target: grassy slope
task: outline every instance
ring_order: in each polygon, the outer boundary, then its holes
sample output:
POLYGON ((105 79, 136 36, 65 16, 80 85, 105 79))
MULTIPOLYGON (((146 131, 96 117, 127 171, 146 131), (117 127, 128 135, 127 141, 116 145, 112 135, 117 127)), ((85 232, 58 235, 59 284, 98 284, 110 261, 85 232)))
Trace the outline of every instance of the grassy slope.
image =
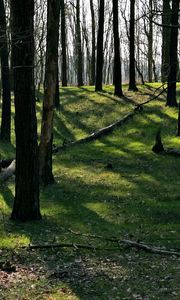
MULTIPOLYGON (((177 110, 165 107, 163 97, 158 101, 148 104, 143 111, 121 128, 115 130, 112 134, 94 142, 76 147, 54 156, 54 172, 57 183, 41 191, 41 202, 43 221, 36 223, 21 224, 8 221, 13 201, 14 185, 13 180, 1 187, 0 196, 0 216, 1 220, 0 229, 0 248, 9 249, 30 243, 70 242, 97 245, 106 248, 113 248, 117 245, 108 244, 100 240, 90 238, 72 233, 72 231, 83 233, 123 238, 137 239, 156 246, 180 249, 179 237, 180 227, 179 176, 179 158, 158 156, 151 151, 157 129, 161 126, 163 139, 166 146, 180 148, 180 139, 175 137, 177 118, 177 110), (112 169, 107 168, 108 163, 112 165, 112 169)), ((69 250, 30 252, 16 251, 12 259, 10 250, 2 250, 2 261, 11 261, 19 267, 16 275, 9 274, 4 284, 0 285, 0 295, 6 299, 169 299, 178 299, 178 260, 174 257, 167 258, 122 248, 121 250, 96 252, 92 251, 69 250), (47 277, 55 271, 59 272, 57 278, 47 277)), ((131 110, 134 105, 134 101, 140 102, 149 99, 149 93, 153 93, 154 86, 140 87, 140 91, 135 94, 125 91, 126 98, 120 100, 113 96, 113 87, 106 87, 104 94, 96 94, 91 87, 61 89, 61 109, 55 113, 55 144, 61 144, 65 138, 69 141, 83 137, 95 130, 111 123, 131 110)), ((13 156, 14 147, 0 144, 1 157, 13 156)), ((40 109, 38 105, 38 118, 40 118, 40 109)), ((0 276, 6 276, 1 271, 0 276)))

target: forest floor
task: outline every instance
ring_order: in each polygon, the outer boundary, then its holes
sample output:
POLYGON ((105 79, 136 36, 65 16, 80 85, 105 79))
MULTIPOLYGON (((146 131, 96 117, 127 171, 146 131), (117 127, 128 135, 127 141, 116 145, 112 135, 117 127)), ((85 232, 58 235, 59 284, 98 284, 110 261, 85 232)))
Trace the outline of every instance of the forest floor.
MULTIPOLYGON (((106 240, 115 238, 119 240, 128 239, 163 249, 180 251, 180 158, 166 155, 157 155, 152 152, 152 148, 157 130, 161 127, 162 131, 162 138, 165 146, 180 149, 180 138, 176 136, 178 109, 165 107, 165 96, 161 95, 158 99, 154 100, 148 104, 130 120, 110 134, 92 142, 66 149, 54 155, 53 160, 55 184, 41 189, 41 204, 42 220, 37 222, 21 223, 8 220, 13 206, 14 184, 14 177, 0 186, 0 299, 7 300, 27 300, 34 299, 51 300, 66 299, 75 300, 79 299, 86 300, 130 300, 135 299, 152 300, 180 300, 180 258, 173 255, 160 255, 149 253, 106 240), (64 243, 72 244, 72 247, 43 249, 22 249, 21 246, 51 244, 64 243), (81 249, 77 244, 85 245, 87 249, 81 249)), ((92 87, 69 87, 60 89, 60 108, 55 112, 54 133, 54 145, 62 145, 63 141, 69 142, 82 138, 99 129, 112 123, 132 110, 137 103, 141 103, 149 99, 159 85, 153 84, 140 87, 137 93, 128 92, 124 85, 125 97, 121 99, 113 96, 113 87, 108 86, 103 93, 95 93, 92 87)), ((14 156, 14 133, 12 133, 12 145, 0 144, 1 159, 14 156)), ((40 127, 40 119, 41 103, 37 103, 37 113, 40 127)), ((178 85, 178 93, 180 101, 180 85, 178 85)), ((12 119, 12 128, 14 118, 13 114, 12 119)))

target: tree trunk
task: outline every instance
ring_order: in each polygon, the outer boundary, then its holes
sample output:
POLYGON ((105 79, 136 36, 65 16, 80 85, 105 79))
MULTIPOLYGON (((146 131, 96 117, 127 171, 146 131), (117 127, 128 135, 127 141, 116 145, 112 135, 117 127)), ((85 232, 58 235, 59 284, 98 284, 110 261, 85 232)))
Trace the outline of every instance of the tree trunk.
POLYGON ((38 165, 37 131, 37 124, 35 106, 34 73, 34 26, 33 22, 34 10, 34 0, 28 0, 24 1, 18 0, 14 1, 12 0, 11 3, 13 22, 12 20, 12 48, 14 76, 15 113, 16 150, 16 168, 15 191, 15 198, 12 212, 11 219, 24 221, 33 220, 41 219, 39 204, 39 188, 38 165))
POLYGON ((67 60, 66 43, 67 38, 66 35, 66 18, 65 7, 64 0, 61 0, 61 19, 61 38, 62 56, 62 86, 67 86, 67 60))
POLYGON ((1 128, 0 139, 6 142, 10 142, 11 126, 11 102, 10 81, 10 75, 8 57, 8 47, 6 29, 6 17, 4 4, 3 0, 0 0, 0 50, 1 68, 2 88, 3 92, 2 99, 2 109, 1 128))
POLYGON ((152 7, 152 0, 149 0, 149 23, 148 40, 148 82, 152 82, 153 80, 153 72, 152 68, 153 64, 153 24, 152 20, 153 22, 152 7))
POLYGON ((59 73, 58 60, 58 56, 57 59, 57 64, 56 79, 56 86, 55 95, 55 99, 54 104, 57 109, 59 108, 60 104, 60 100, 59 85, 59 73))
POLYGON ((169 106, 174 107, 172 106, 177 106, 176 93, 176 86, 177 66, 177 58, 178 38, 178 16, 180 0, 173 0, 172 3, 171 26, 172 24, 170 38, 170 42, 169 46, 170 48, 169 52, 170 56, 169 62, 170 60, 170 68, 168 78, 168 83, 167 100, 166 105, 169 106))
POLYGON ((135 0, 131 0, 130 3, 130 28, 129 32, 130 36, 130 56, 129 73, 129 90, 136 91, 138 90, 136 86, 135 75, 135 33, 134 35, 135 29, 135 0))
POLYGON ((121 97, 123 96, 122 87, 122 82, 121 69, 120 50, 120 43, 119 34, 118 9, 118 0, 113 0, 113 24, 114 42, 114 84, 115 86, 114 95, 121 97))
POLYGON ((54 181, 52 170, 52 152, 53 130, 54 101, 56 89, 57 75, 57 66, 58 48, 59 28, 60 6, 60 0, 48 0, 47 15, 47 40, 46 61, 45 72, 44 93, 43 110, 42 115, 41 136, 39 148, 39 160, 40 166, 39 168, 40 182, 44 185, 52 184, 54 181))
POLYGON ((103 49, 103 45, 104 27, 104 0, 100 0, 99 13, 99 25, 98 29, 97 46, 97 53, 96 70, 96 80, 95 91, 102 91, 102 85, 103 67, 104 56, 103 49))
POLYGON ((81 36, 80 18, 80 0, 75 0, 77 1, 76 4, 76 42, 77 60, 77 83, 79 87, 82 86, 83 86, 83 64, 82 53, 81 36))
POLYGON ((91 19, 92 37, 92 45, 91 62, 91 68, 90 81, 90 85, 94 85, 95 83, 95 46, 96 48, 95 41, 95 18, 94 7, 93 0, 90 0, 91 19))
MULTIPOLYGON (((161 79, 163 83, 167 81, 169 70, 169 53, 170 35, 170 28, 163 26, 162 29, 162 53, 161 72, 161 79)), ((165 25, 170 25, 171 14, 170 1, 168 0, 163 0, 163 5, 162 24, 165 25)))

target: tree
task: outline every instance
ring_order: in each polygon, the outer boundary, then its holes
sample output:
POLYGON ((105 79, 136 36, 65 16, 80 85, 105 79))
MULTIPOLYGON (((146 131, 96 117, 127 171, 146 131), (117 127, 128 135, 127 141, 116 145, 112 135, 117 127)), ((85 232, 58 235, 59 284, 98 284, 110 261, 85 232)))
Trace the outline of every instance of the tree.
POLYGON ((95 47, 96 47, 95 36, 95 18, 94 7, 93 0, 90 0, 90 4, 91 18, 91 22, 92 38, 92 44, 91 61, 91 68, 90 81, 90 85, 94 85, 95 83, 95 50, 96 52, 95 47))
POLYGON ((97 52, 96 71, 96 78, 95 91, 102 91, 102 84, 103 66, 103 62, 104 58, 103 47, 104 27, 104 0, 100 0, 99 11, 99 22, 98 27, 97 46, 97 52))
POLYGON ((113 0, 113 24, 114 42, 114 81, 115 89, 114 94, 120 97, 123 96, 122 87, 121 69, 120 50, 119 30, 118 13, 118 0, 113 0))
POLYGON ((135 75, 135 33, 134 35, 135 29, 135 0, 130 0, 130 27, 129 31, 130 47, 130 55, 129 72, 129 90, 136 91, 138 90, 136 86, 135 75))
POLYGON ((60 7, 60 0, 47 0, 47 38, 46 61, 45 72, 44 91, 43 110, 42 114, 41 135, 39 149, 39 168, 40 182, 44 185, 52 184, 54 181, 52 170, 52 152, 53 130, 54 101, 56 89, 57 75, 57 67, 58 47, 59 29, 60 7))
POLYGON ((170 28, 168 27, 170 24, 171 11, 170 6, 170 1, 168 0, 163 0, 163 7, 162 20, 162 24, 167 25, 162 27, 162 52, 161 71, 161 78, 162 82, 166 82, 168 77, 169 69, 169 52, 170 34, 170 28))
POLYGON ((1 131, 0 136, 1 140, 6 142, 10 142, 11 126, 11 101, 10 80, 10 75, 8 57, 8 45, 7 41, 6 24, 6 17, 4 4, 3 0, 0 0, 0 51, 1 69, 2 87, 3 91, 2 100, 2 110, 1 127, 1 131))
POLYGON ((77 60, 77 80, 78 86, 83 86, 83 66, 82 53, 81 36, 80 16, 80 0, 76 0, 76 42, 77 60))
POLYGON ((153 59, 153 21, 152 23, 153 19, 153 15, 152 10, 153 10, 152 3, 153 5, 152 0, 149 0, 149 30, 147 35, 148 39, 148 81, 151 82, 153 81, 152 71, 153 59))
POLYGON ((169 56, 170 54, 169 61, 169 66, 168 85, 167 98, 166 105, 169 106, 177 106, 176 93, 176 86, 177 66, 177 57, 178 37, 178 21, 179 13, 178 15, 180 1, 178 0, 173 0, 172 3, 171 23, 171 28, 169 50, 169 56))
POLYGON ((34 10, 34 0, 28 0, 24 1, 18 0, 11 0, 12 20, 12 48, 14 76, 15 113, 16 152, 16 168, 15 191, 15 196, 11 219, 24 221, 31 220, 37 220, 41 218, 39 203, 39 189, 38 166, 37 128, 35 105, 34 76, 34 26, 33 22, 34 10))
POLYGON ((62 86, 67 86, 67 63, 66 46, 66 39, 67 41, 66 34, 66 20, 65 7, 64 0, 61 0, 61 7, 60 5, 61 11, 61 45, 62 63, 62 67, 61 71, 62 75, 62 86))

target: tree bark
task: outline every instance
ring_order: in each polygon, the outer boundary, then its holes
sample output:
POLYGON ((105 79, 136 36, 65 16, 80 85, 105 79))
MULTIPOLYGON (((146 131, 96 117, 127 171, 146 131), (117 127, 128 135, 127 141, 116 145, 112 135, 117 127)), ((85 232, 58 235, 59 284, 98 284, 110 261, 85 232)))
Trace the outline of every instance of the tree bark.
POLYGON ((103 49, 104 31, 104 0, 100 0, 99 13, 99 24, 98 28, 97 47, 97 52, 96 71, 96 80, 95 91, 102 91, 102 83, 103 69, 104 53, 103 49))
POLYGON ((2 108, 1 127, 0 138, 1 140, 6 142, 10 142, 11 128, 11 101, 10 80, 10 75, 8 57, 8 47, 6 29, 6 17, 4 4, 3 0, 0 0, 0 50, 1 68, 2 88, 3 92, 2 99, 2 108))
POLYGON ((95 50, 96 52, 95 47, 96 47, 95 42, 95 18, 94 7, 93 0, 90 0, 91 19, 92 38, 92 45, 91 62, 91 70, 90 81, 90 85, 94 85, 95 83, 95 50))
POLYGON ((148 82, 152 82, 153 80, 153 68, 152 70, 153 64, 153 21, 152 23, 153 19, 152 10, 153 9, 152 4, 152 0, 149 0, 149 23, 148 40, 148 82))
POLYGON ((123 96, 122 87, 122 81, 121 68, 120 49, 119 29, 118 14, 118 0, 113 0, 113 24, 114 42, 114 84, 115 86, 114 95, 121 97, 123 96))
MULTIPOLYGON (((162 53, 161 72, 161 79, 163 83, 167 81, 169 70, 169 52, 170 34, 170 28, 163 26, 162 29, 162 53)), ((165 24, 170 25, 171 10, 170 5, 170 1, 168 0, 163 0, 163 7, 162 20, 162 24, 165 24)))
POLYGON ((82 51, 81 38, 81 34, 80 17, 80 0, 75 0, 77 1, 76 4, 76 42, 77 60, 77 83, 79 87, 82 86, 83 86, 83 64, 82 51))
POLYGON ((39 149, 39 170, 40 182, 44 185, 53 184, 54 180, 52 169, 52 152, 53 130, 54 101, 56 89, 57 73, 57 64, 58 50, 59 28, 60 6, 60 0, 48 0, 47 15, 47 40, 46 61, 45 74, 44 91, 43 110, 42 114, 41 135, 39 149))
POLYGON ((166 105, 169 106, 174 107, 172 106, 177 107, 176 92, 177 63, 177 59, 178 39, 178 21, 179 13, 178 15, 180 1, 178 0, 173 0, 172 3, 171 26, 172 24, 170 36, 169 53, 170 57, 169 58, 170 66, 168 78, 168 83, 167 100, 166 105))
POLYGON ((34 75, 34 26, 33 22, 34 10, 34 0, 28 0, 24 1, 18 0, 11 0, 12 16, 12 47, 14 78, 15 111, 15 122, 16 144, 16 168, 15 191, 15 198, 12 212, 11 219, 24 221, 33 220, 37 220, 41 218, 39 203, 39 188, 38 165, 37 131, 37 124, 35 106, 34 75))
POLYGON ((62 56, 62 67, 61 72, 62 70, 62 86, 67 86, 67 60, 66 43, 67 39, 66 34, 66 18, 65 7, 64 0, 61 0, 60 9, 61 7, 61 42, 62 52, 61 50, 62 56))
POLYGON ((130 3, 130 28, 129 32, 130 36, 130 56, 129 73, 129 90, 132 91, 136 91, 138 90, 136 86, 135 75, 135 0, 131 0, 130 3))

